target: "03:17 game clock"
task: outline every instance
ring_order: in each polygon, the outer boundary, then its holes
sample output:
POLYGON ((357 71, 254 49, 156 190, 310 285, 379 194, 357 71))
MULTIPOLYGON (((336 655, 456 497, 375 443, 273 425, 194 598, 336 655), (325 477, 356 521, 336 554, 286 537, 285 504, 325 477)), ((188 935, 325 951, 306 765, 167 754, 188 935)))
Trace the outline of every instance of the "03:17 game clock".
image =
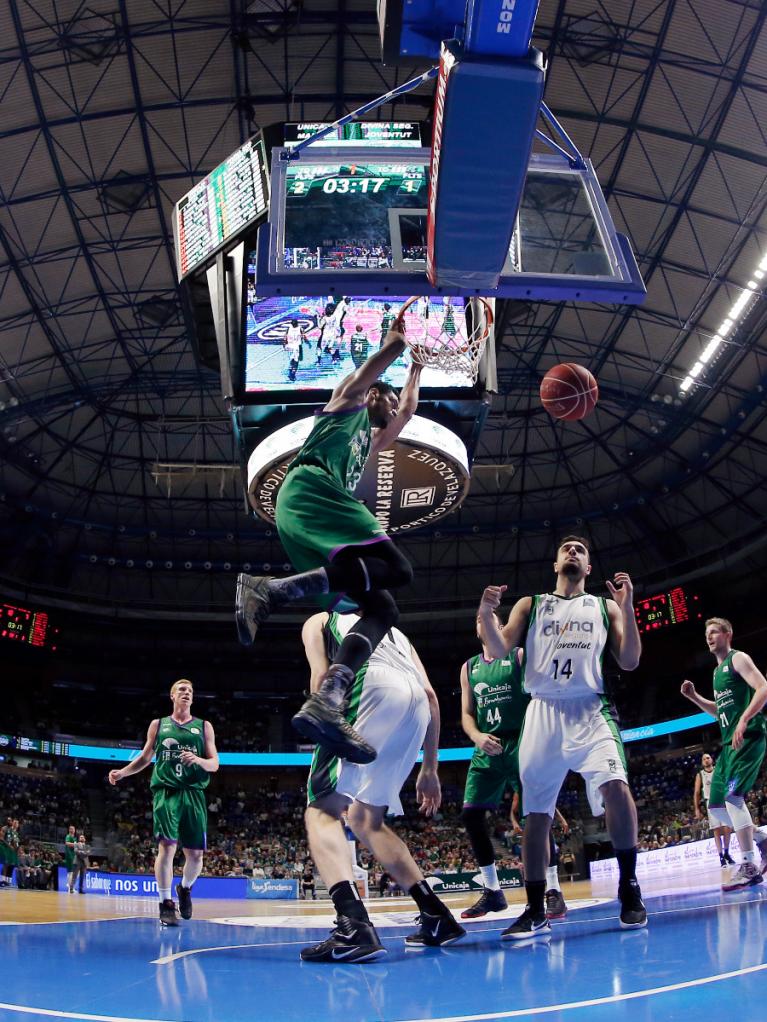
POLYGON ((639 599, 635 606, 635 616, 640 634, 660 630, 676 625, 703 619, 703 611, 699 595, 691 592, 680 585, 665 592, 639 599))
POLYGON ((59 628, 50 627, 49 617, 46 612, 18 606, 3 602, 0 606, 0 639, 11 641, 30 646, 49 649, 55 652, 59 628))

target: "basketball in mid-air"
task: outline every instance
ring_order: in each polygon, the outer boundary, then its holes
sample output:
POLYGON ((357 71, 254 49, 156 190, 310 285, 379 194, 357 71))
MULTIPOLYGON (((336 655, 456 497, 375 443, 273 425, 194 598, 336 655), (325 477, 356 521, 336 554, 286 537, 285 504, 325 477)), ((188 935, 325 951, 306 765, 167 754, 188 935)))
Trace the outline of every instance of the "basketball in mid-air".
POLYGON ((540 389, 540 398, 545 409, 555 418, 569 421, 582 419, 592 411, 598 399, 598 385, 594 376, 584 367, 575 363, 564 363, 555 366, 548 371, 541 382, 540 389))

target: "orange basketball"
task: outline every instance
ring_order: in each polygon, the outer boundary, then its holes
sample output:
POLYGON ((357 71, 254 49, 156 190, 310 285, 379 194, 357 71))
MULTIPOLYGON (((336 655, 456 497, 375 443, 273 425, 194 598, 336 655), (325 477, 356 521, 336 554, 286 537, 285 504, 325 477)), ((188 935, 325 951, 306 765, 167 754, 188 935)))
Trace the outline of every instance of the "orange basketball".
POLYGON ((565 363, 555 366, 546 373, 540 385, 540 396, 543 406, 553 417, 563 420, 580 420, 592 411, 598 399, 598 386, 595 377, 583 366, 573 363, 565 363))

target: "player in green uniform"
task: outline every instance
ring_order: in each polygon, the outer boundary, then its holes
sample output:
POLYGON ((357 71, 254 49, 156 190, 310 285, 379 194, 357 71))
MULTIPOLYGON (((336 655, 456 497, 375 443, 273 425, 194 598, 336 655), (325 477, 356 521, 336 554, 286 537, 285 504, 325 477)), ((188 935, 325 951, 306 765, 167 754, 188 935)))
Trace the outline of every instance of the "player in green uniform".
POLYGON ((685 679, 680 692, 705 712, 718 719, 722 740, 722 749, 715 767, 710 789, 709 814, 722 825, 734 829, 742 852, 742 861, 737 871, 722 884, 723 891, 739 890, 762 882, 767 863, 767 827, 755 828, 744 799, 757 780, 765 755, 767 742, 764 716, 761 712, 767 702, 767 681, 748 654, 732 649, 733 626, 727 619, 717 617, 706 620, 706 644, 718 662, 713 677, 714 701, 699 695, 691 681, 685 679), (757 849, 761 856, 761 863, 757 864, 757 849))
POLYGON ((205 793, 211 774, 220 769, 213 728, 210 722, 193 717, 190 711, 193 698, 193 685, 186 679, 179 679, 169 690, 174 709, 171 716, 153 720, 148 729, 146 742, 140 754, 125 767, 110 771, 109 782, 114 785, 125 778, 143 770, 156 758, 150 785, 153 796, 153 831, 158 843, 155 871, 160 902, 160 920, 163 925, 178 926, 176 909, 172 896, 173 861, 178 843, 182 846, 185 859, 182 878, 177 888, 180 915, 186 920, 192 917, 191 887, 201 872, 206 844, 207 812, 205 793))
MULTIPOLYGON (((461 918, 478 918, 490 912, 502 911, 508 906, 498 878, 493 847, 487 824, 487 811, 498 807, 508 786, 517 797, 521 791, 518 760, 518 743, 530 696, 522 688, 521 649, 513 649, 506 658, 492 659, 484 643, 482 621, 477 617, 477 636, 483 644, 483 651, 466 662, 461 668, 462 728, 475 747, 466 778, 462 819, 483 879, 483 891, 476 903, 461 913, 461 918)), ((563 918, 567 910, 556 876, 557 848, 550 834, 550 856, 547 877, 546 904, 548 918, 563 918)), ((499 610, 495 614, 500 627, 504 624, 499 610)))
POLYGON ((360 621, 345 637, 317 692, 312 694, 292 720, 295 727, 305 737, 335 755, 360 764, 373 761, 377 752, 357 734, 341 711, 356 674, 398 618, 398 608, 388 589, 404 586, 412 580, 412 566, 389 539, 372 512, 353 496, 369 456, 390 446, 417 409, 421 365, 414 362, 400 396, 378 377, 405 349, 402 321, 396 320, 383 346, 337 386, 325 408, 316 417, 313 429, 289 467, 277 499, 276 522, 282 544, 299 574, 282 579, 238 575, 236 617, 240 642, 251 645, 259 627, 273 609, 293 600, 315 598, 329 609, 359 609, 360 621))
POLYGON ((76 829, 74 825, 70 825, 65 840, 65 849, 64 853, 65 859, 65 867, 67 874, 67 883, 68 893, 74 893, 75 846, 77 842, 76 829))

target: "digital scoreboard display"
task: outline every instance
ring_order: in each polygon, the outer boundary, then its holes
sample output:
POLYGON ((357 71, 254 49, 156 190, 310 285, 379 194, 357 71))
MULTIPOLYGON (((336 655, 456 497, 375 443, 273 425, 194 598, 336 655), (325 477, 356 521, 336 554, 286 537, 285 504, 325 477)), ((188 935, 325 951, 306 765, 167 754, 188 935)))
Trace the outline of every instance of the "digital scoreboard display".
POLYGON ((637 600, 635 614, 639 633, 645 633, 692 621, 703 620, 703 612, 699 596, 690 592, 683 587, 679 586, 666 592, 637 600))
MULTIPOLYGON (((253 269, 249 272, 246 326, 246 368, 245 391, 250 394, 268 392, 331 391, 380 347, 405 297, 384 296, 372 297, 282 296, 256 298, 253 269)), ((474 382, 469 372, 450 372, 434 367, 425 367, 421 380, 422 393, 430 388, 473 388, 474 382)), ((446 316, 451 317, 456 330, 466 334, 466 307, 463 299, 444 297, 430 300, 440 313, 432 317, 436 329, 446 316)), ((382 375, 383 380, 400 388, 406 381, 411 360, 409 354, 403 354, 382 375)))
POLYGON ((58 632, 58 628, 51 628, 47 613, 17 606, 3 602, 0 606, 0 639, 11 641, 40 648, 47 648, 55 651, 58 632))
POLYGON ((70 743, 63 742, 0 734, 0 758, 4 753, 15 751, 25 753, 33 752, 47 755, 68 756, 70 751, 70 743))
MULTIPOLYGON (((325 137, 312 144, 313 146, 336 147, 348 146, 403 147, 421 147, 420 125, 416 122, 363 122, 357 121, 344 125, 338 126, 325 137)), ((329 125, 322 122, 285 123, 284 132, 284 142, 289 146, 307 140, 329 125)))
POLYGON ((337 272, 424 268, 426 255, 426 211, 428 187, 428 167, 421 161, 401 163, 341 161, 318 164, 298 160, 288 165, 285 180, 285 199, 282 267, 288 271, 325 270, 337 272))
POLYGON ((251 139, 199 183, 177 203, 174 212, 174 227, 178 275, 181 280, 211 257, 220 247, 253 221, 267 212, 269 199, 267 166, 264 146, 260 139, 251 139))

